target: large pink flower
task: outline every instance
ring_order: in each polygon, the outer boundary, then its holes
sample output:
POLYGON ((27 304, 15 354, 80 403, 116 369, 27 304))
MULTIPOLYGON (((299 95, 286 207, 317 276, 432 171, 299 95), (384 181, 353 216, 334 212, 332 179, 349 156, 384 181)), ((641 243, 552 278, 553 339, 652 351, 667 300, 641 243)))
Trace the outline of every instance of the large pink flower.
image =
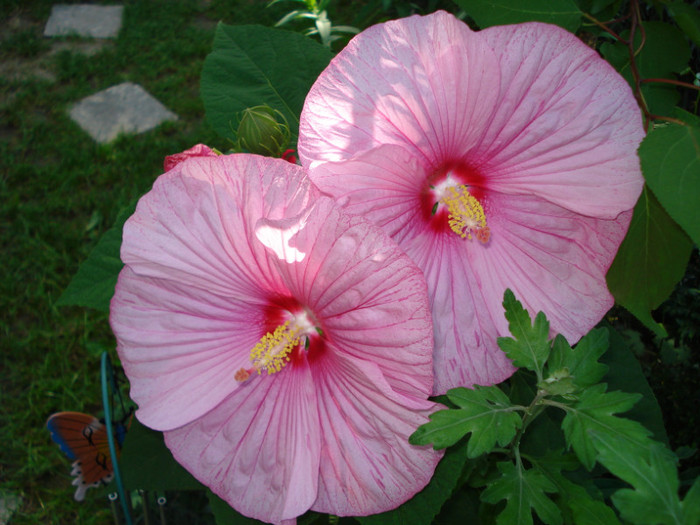
POLYGON ((362 515, 388 510, 404 502, 427 484, 441 454, 428 448, 409 446, 408 437, 437 406, 426 400, 432 389, 432 327, 425 282, 419 269, 382 230, 365 219, 347 214, 310 184, 302 168, 282 160, 246 155, 190 158, 159 178, 125 225, 121 257, 125 263, 111 306, 111 322, 141 422, 165 433, 166 444, 180 463, 242 514, 273 523, 293 518, 309 509, 341 515, 362 515))
POLYGON ((303 165, 311 167, 311 180, 353 212, 368 217, 386 229, 426 274, 435 324, 435 393, 460 385, 493 384, 508 377, 514 368, 496 344, 496 337, 508 333, 500 302, 505 289, 510 287, 531 311, 545 310, 554 330, 575 341, 588 331, 613 304, 604 276, 628 227, 632 209, 644 185, 635 151, 643 136, 640 112, 626 82, 600 57, 571 34, 553 25, 534 23, 490 28, 476 33, 448 13, 440 12, 424 17, 412 17, 375 26, 356 36, 322 73, 307 97, 301 119, 299 153, 303 165))

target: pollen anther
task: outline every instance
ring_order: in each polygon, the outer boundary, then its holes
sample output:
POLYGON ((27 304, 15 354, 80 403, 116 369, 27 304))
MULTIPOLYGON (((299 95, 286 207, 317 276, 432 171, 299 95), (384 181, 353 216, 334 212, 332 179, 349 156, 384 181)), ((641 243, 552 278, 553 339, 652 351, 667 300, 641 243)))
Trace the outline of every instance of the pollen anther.
POLYGON ((300 344, 299 327, 289 328, 290 322, 288 321, 277 327, 273 333, 267 332, 251 351, 250 358, 253 364, 253 368, 257 370, 260 375, 264 369, 269 375, 278 372, 290 361, 289 354, 294 349, 300 344))
POLYGON ((459 235, 462 238, 472 239, 474 236, 480 243, 487 243, 490 237, 490 230, 487 224, 484 210, 480 202, 474 196, 469 193, 467 186, 463 185, 448 187, 442 199, 448 210, 448 223, 452 231, 459 235))

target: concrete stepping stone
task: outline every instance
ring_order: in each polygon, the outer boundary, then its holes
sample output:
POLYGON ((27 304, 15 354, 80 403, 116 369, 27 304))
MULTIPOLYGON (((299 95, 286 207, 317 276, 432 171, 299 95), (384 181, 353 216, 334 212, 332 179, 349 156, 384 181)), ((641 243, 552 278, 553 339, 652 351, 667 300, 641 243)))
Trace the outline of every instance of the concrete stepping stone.
POLYGON ((44 36, 69 36, 73 35, 96 38, 111 38, 116 37, 121 27, 122 21, 123 6, 119 5, 104 6, 84 4, 67 5, 63 3, 52 6, 51 14, 44 30, 44 36))
POLYGON ((130 82, 125 82, 111 87, 87 97, 75 104, 69 111, 70 117, 75 121, 95 140, 100 143, 106 143, 112 141, 121 133, 141 133, 152 129, 164 122, 178 119, 177 115, 169 110, 140 86, 130 82))

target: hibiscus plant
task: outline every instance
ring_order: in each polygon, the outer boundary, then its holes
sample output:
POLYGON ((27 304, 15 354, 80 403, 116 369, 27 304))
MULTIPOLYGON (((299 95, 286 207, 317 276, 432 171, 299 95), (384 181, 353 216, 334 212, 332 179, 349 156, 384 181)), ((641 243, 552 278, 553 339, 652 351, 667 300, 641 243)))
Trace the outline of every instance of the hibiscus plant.
POLYGON ((310 2, 281 21, 312 18, 324 44, 285 29, 220 24, 202 73, 201 91, 209 123, 240 153, 225 155, 203 144, 170 156, 154 186, 107 232, 63 295, 60 302, 109 310, 117 349, 137 409, 120 457, 127 490, 206 490, 217 523, 335 522, 352 517, 364 525, 392 523, 700 524, 700 476, 678 474, 679 452, 670 449, 660 409, 639 365, 609 313, 617 303, 653 335, 667 335, 653 313, 677 285, 700 238, 700 96, 688 64, 700 41, 700 10, 686 2, 460 0, 436 10, 368 26, 335 55, 329 47, 340 27, 326 23, 326 2, 310 2))

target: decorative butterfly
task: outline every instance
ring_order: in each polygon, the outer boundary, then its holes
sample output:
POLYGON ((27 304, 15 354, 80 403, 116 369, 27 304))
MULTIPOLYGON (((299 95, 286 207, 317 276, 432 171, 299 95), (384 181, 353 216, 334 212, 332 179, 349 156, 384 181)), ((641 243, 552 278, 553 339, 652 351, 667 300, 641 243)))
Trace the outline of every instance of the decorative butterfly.
MULTIPOLYGON (((95 417, 87 414, 76 412, 59 412, 50 416, 47 422, 47 426, 53 440, 69 458, 73 461, 71 475, 75 477, 71 485, 78 487, 73 497, 78 501, 82 501, 88 488, 95 487, 109 483, 113 477, 113 468, 106 426, 95 417)), ((117 429, 116 443, 118 452, 123 442, 126 430, 124 425, 118 424, 117 429)))
MULTIPOLYGON (((75 478, 71 484, 77 487, 74 496, 75 500, 82 501, 88 489, 109 483, 115 476, 115 466, 113 461, 117 461, 134 409, 126 410, 119 390, 116 376, 106 353, 103 353, 101 370, 103 397, 103 407, 105 414, 105 420, 99 420, 94 416, 77 412, 61 412, 53 414, 46 421, 53 440, 73 462, 71 474, 75 478), (117 400, 123 417, 117 421, 113 419, 115 400, 117 400), (110 452, 110 440, 114 451, 110 452), (108 429, 113 429, 111 436, 108 429)), ((116 470, 117 485, 122 485, 119 474, 116 470)))

